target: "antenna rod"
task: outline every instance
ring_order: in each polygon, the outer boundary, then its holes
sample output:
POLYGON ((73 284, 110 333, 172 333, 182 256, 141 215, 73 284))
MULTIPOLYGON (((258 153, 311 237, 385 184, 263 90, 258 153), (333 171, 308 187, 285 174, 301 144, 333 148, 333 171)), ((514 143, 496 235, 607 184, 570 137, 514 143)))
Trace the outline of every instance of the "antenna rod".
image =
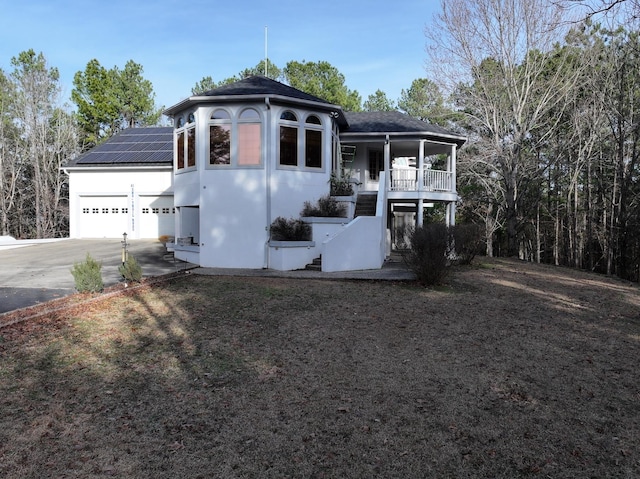
POLYGON ((268 77, 268 56, 267 52, 268 44, 268 28, 269 27, 265 26, 265 52, 264 71, 265 77, 268 77))

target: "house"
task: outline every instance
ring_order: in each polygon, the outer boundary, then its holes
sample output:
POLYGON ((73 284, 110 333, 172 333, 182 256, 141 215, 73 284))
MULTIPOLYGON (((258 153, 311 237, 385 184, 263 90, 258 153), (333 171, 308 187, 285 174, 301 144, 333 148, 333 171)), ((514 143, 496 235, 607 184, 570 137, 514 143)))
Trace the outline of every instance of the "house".
POLYGON ((175 210, 173 204, 173 128, 169 127, 125 129, 107 141, 75 159, 62 169, 69 175, 70 238, 119 238, 126 232, 131 239, 154 238, 164 234, 174 236, 175 210))
MULTIPOLYGON (((173 121, 172 141, 173 157, 170 164, 160 152, 166 153, 166 137, 159 138, 157 151, 150 145, 142 147, 145 134, 125 133, 95 149, 69 167, 72 200, 72 236, 90 235, 89 227, 76 224, 87 220, 104 234, 105 223, 97 224, 104 208, 118 208, 116 200, 129 206, 127 220, 133 237, 144 237, 152 232, 146 229, 155 210, 157 226, 164 225, 163 208, 171 208, 165 219, 174 218, 175 257, 206 267, 296 269, 321 256, 323 271, 332 271, 380 268, 389 252, 393 229, 405 223, 422 223, 424 208, 437 202, 445 204, 448 224, 454 224, 456 200, 456 152, 466 139, 437 126, 413 119, 399 112, 345 113, 341 107, 265 77, 255 76, 186 99, 164 111, 173 121), (332 175, 348 178, 356 188, 352 198, 341 198, 355 205, 345 219, 313 219, 313 240, 302 244, 269 241, 269 226, 278 217, 297 218, 306 201, 312 202, 329 193, 332 175), (131 138, 129 149, 137 154, 128 156, 120 148, 131 138), (144 151, 152 151, 158 155, 146 157, 144 151), (369 203, 371 211, 363 213, 369 203)), ((165 135, 165 129, 153 129, 152 135, 165 135)))

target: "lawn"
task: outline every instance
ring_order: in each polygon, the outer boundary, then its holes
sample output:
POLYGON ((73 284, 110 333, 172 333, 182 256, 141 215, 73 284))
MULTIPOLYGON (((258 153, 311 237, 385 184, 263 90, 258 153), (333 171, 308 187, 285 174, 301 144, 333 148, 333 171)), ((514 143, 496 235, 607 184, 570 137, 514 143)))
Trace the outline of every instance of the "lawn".
POLYGON ((0 478, 315 478, 612 477, 640 477, 640 291, 637 285, 563 268, 480 258, 473 267, 455 269, 444 287, 426 290, 413 283, 196 276, 186 274, 86 303, 71 302, 69 308, 0 328, 0 478))

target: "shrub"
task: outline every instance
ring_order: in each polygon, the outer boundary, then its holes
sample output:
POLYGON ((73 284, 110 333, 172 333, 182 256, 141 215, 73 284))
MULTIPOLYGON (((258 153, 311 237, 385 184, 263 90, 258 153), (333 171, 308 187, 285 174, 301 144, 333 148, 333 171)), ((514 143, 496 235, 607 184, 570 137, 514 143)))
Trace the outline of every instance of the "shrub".
POLYGON ((132 282, 140 282, 142 279, 142 269, 138 262, 132 255, 128 255, 126 261, 117 268, 119 272, 127 283, 132 282))
POLYGON ((411 229, 409 236, 409 250, 403 253, 403 259, 408 268, 415 274, 419 282, 425 285, 433 285, 440 284, 447 275, 449 263, 448 256, 450 240, 450 236, 449 231, 446 225, 441 223, 433 223, 411 229))
POLYGON ((470 264, 482 246, 482 237, 480 228, 477 224, 467 223, 465 224, 461 224, 451 227, 451 235, 454 241, 453 246, 455 250, 455 264, 466 265, 470 264))
POLYGON ((332 173, 330 179, 330 196, 350 196, 354 193, 352 184, 349 178, 345 177, 339 177, 334 173, 332 173))
POLYGON ((278 241, 307 241, 311 240, 311 229, 310 225, 298 219, 287 219, 283 217, 277 217, 270 226, 270 232, 271 240, 278 241))
POLYGON ((71 270, 71 273, 74 278, 76 290, 79 292, 99 292, 104 289, 104 285, 101 273, 102 263, 95 260, 87 253, 85 261, 80 263, 75 263, 71 270))
POLYGON ((342 203, 338 201, 330 195, 326 195, 319 198, 315 205, 310 202, 305 202, 302 210, 299 216, 306 217, 346 217, 346 206, 342 203))

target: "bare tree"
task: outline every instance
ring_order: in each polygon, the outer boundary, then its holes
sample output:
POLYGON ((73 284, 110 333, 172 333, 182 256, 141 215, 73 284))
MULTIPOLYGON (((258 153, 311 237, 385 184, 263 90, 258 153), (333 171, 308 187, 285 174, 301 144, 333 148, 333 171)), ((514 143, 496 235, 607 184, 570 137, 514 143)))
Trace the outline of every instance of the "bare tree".
POLYGON ((503 189, 508 255, 517 255, 519 251, 519 236, 523 224, 521 212, 525 195, 523 189, 534 183, 541 172, 534 156, 527 154, 537 148, 531 142, 533 130, 537 131, 536 139, 541 142, 553 130, 554 124, 545 126, 546 132, 541 127, 541 122, 550 118, 549 111, 561 109, 566 97, 577 77, 575 70, 565 68, 568 56, 563 49, 554 49, 554 45, 565 33, 561 28, 561 9, 545 0, 447 0, 441 2, 441 12, 435 18, 433 25, 426 30, 430 60, 429 65, 433 78, 451 91, 456 91, 459 105, 466 115, 469 126, 486 144, 487 162, 494 165, 503 189))
POLYGON ((12 59, 12 64, 15 68, 11 76, 15 90, 13 109, 13 124, 19 128, 19 134, 15 139, 15 148, 16 158, 22 158, 21 172, 20 201, 16 208, 22 207, 29 209, 19 211, 20 225, 18 231, 20 236, 26 235, 40 238, 64 235, 66 222, 64 210, 60 206, 64 185, 66 180, 59 168, 77 152, 78 139, 77 130, 72 116, 59 107, 59 98, 58 71, 54 68, 49 68, 43 55, 30 50, 21 53, 12 59))

